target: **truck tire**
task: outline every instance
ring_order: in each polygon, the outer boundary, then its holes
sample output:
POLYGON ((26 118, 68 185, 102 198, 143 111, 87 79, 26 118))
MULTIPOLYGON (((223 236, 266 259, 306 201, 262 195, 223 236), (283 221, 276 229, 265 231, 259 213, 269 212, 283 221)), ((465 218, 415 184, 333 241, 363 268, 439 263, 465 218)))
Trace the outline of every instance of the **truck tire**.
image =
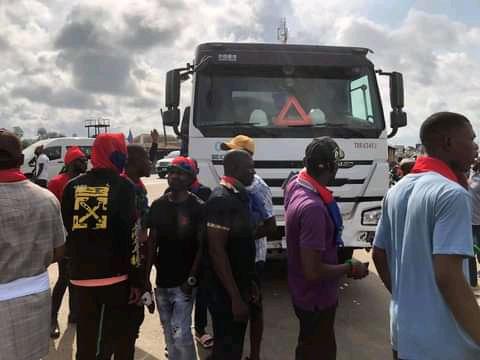
POLYGON ((337 252, 338 256, 338 263, 341 264, 346 263, 344 262, 352 258, 353 254, 354 248, 350 247, 340 247, 342 248, 338 248, 337 252))

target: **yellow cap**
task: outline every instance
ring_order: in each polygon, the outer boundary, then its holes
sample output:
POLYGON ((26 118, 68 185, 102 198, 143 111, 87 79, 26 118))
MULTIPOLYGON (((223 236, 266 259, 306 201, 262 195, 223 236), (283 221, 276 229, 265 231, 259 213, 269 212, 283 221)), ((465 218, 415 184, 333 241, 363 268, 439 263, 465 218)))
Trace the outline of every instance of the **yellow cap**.
POLYGON ((221 148, 224 150, 245 150, 253 154, 255 153, 255 144, 253 139, 247 136, 243 135, 238 135, 232 139, 228 142, 223 142, 221 148))

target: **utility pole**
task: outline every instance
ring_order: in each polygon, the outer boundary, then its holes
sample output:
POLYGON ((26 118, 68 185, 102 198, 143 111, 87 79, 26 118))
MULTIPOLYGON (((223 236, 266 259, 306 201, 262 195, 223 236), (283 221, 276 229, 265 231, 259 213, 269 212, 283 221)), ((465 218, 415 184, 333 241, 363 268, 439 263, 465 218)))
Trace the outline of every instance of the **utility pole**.
POLYGON ((286 44, 288 40, 288 31, 287 22, 285 17, 282 17, 280 21, 279 27, 277 29, 277 40, 284 44, 286 44))

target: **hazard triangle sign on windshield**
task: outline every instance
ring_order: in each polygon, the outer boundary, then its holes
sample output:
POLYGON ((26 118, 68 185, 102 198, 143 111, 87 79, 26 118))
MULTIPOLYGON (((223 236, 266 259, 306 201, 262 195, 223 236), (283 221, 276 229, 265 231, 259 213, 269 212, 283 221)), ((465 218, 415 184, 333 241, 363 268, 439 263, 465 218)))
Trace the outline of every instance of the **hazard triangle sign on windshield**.
POLYGON ((289 96, 285 104, 278 115, 277 115, 273 121, 275 125, 280 126, 301 126, 312 125, 312 121, 309 115, 305 111, 300 104, 296 97, 292 96, 289 96), (289 117, 288 113, 292 107, 295 109, 299 116, 300 117, 289 117))

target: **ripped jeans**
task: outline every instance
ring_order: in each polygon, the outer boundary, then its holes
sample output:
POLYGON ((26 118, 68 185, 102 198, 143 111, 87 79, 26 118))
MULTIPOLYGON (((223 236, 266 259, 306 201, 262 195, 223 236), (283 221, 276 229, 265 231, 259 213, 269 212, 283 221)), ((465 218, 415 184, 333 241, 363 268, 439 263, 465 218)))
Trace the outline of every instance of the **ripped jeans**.
POLYGON ((156 288, 155 293, 158 311, 160 316, 160 320, 164 330, 165 342, 167 347, 169 360, 197 360, 196 352, 191 329, 192 321, 192 312, 195 295, 193 291, 192 296, 188 296, 178 287, 173 288, 156 288))

